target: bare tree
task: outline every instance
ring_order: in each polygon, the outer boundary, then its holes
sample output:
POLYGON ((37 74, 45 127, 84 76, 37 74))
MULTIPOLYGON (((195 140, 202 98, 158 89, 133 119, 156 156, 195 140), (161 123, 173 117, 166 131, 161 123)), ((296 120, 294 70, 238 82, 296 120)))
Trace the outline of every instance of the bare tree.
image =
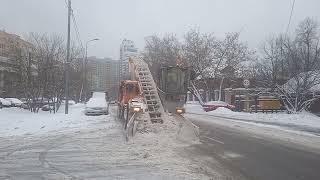
POLYGON ((180 57, 181 45, 176 36, 172 34, 168 34, 161 38, 155 35, 145 38, 146 44, 143 54, 143 57, 145 61, 149 64, 150 69, 153 74, 155 78, 155 80, 157 80, 159 75, 159 70, 161 66, 165 66, 176 65, 179 58, 180 57))
POLYGON ((286 60, 288 58, 286 58, 288 54, 288 50, 285 46, 289 40, 288 37, 285 36, 281 34, 279 36, 270 38, 265 42, 262 48, 262 53, 263 55, 261 63, 260 61, 260 66, 258 70, 259 72, 259 76, 258 78, 260 83, 259 85, 261 86, 274 88, 277 84, 284 84, 288 79, 289 75, 288 68, 288 64, 286 60))
POLYGON ((188 32, 187 32, 184 38, 183 51, 183 57, 193 69, 198 80, 202 80, 206 86, 206 90, 210 90, 209 83, 210 76, 207 72, 211 70, 212 66, 213 57, 214 53, 214 49, 216 48, 217 44, 216 40, 212 34, 202 34, 198 31, 200 30, 192 29, 188 32))
POLYGON ((157 36, 153 36, 146 38, 146 46, 143 54, 145 59, 148 63, 152 72, 153 72, 156 77, 161 66, 166 65, 172 65, 183 64, 192 68, 195 73, 197 84, 204 83, 207 91, 211 91, 215 88, 213 83, 211 81, 216 79, 233 78, 240 75, 244 67, 240 65, 242 61, 254 60, 253 56, 254 52, 249 49, 247 45, 241 42, 239 38, 239 33, 229 33, 221 40, 214 37, 212 33, 202 33, 196 29, 191 29, 184 37, 183 43, 180 43, 174 35, 168 35, 163 38, 157 36))
MULTIPOLYGON (((16 59, 19 70, 20 84, 19 82, 20 89, 24 89, 24 97, 28 98, 31 111, 38 112, 41 104, 48 103, 55 103, 54 113, 58 109, 64 92, 64 65, 66 54, 66 50, 64 40, 61 36, 53 34, 53 35, 30 33, 28 39, 32 47, 32 51, 29 53, 27 58, 23 58, 22 54, 23 48, 17 48, 16 59)), ((79 71, 81 64, 76 60, 81 51, 76 46, 72 46, 71 51, 71 59, 74 60, 70 63, 71 79, 71 95, 77 93, 74 91, 78 91, 80 85, 81 70, 79 71)))
POLYGON ((222 75, 221 73, 225 67, 231 67, 236 70, 240 65, 240 63, 244 61, 253 60, 252 56, 254 53, 254 51, 250 50, 246 44, 241 42, 239 38, 240 33, 228 33, 224 39, 217 42, 217 46, 214 52, 213 68, 212 75, 214 77, 218 77, 222 75))
POLYGON ((265 63, 261 71, 272 83, 271 86, 275 86, 280 97, 282 97, 288 111, 291 112, 299 112, 307 108, 315 99, 310 96, 312 92, 312 88, 320 84, 320 75, 319 71, 320 55, 319 41, 320 41, 319 27, 317 22, 311 18, 307 18, 300 23, 293 38, 281 36, 268 42, 268 48, 264 49, 265 58, 264 59, 265 63), (281 78, 288 79, 286 83, 280 82, 281 78))
POLYGON ((240 33, 227 33, 224 39, 217 41, 216 46, 213 53, 214 53, 210 71, 207 73, 217 82, 218 78, 220 80, 220 84, 219 89, 220 89, 219 98, 220 101, 221 97, 221 92, 223 84, 225 78, 232 80, 237 78, 242 77, 248 78, 247 75, 252 74, 252 71, 249 73, 242 72, 248 69, 252 70, 251 67, 246 67, 248 63, 244 64, 242 62, 253 62, 256 60, 254 57, 255 52, 249 49, 249 47, 239 39, 240 33))

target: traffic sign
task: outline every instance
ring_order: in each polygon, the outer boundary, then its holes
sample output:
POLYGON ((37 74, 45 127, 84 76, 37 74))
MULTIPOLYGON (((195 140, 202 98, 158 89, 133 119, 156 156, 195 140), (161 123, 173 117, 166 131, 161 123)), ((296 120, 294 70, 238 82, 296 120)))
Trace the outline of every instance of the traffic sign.
POLYGON ((244 88, 248 88, 250 85, 250 81, 248 79, 244 79, 246 80, 243 80, 243 85, 246 87, 244 88))

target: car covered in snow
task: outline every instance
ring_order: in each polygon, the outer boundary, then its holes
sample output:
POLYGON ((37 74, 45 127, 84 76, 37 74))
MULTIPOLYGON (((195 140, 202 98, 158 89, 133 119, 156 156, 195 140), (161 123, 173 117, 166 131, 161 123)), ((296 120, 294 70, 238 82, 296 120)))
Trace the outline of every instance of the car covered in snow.
MULTIPOLYGON (((75 105, 77 103, 73 100, 68 100, 68 105, 75 105)), ((62 104, 64 105, 65 104, 65 100, 62 100, 61 103, 62 104)))
POLYGON ((216 109, 221 107, 229 109, 233 111, 235 108, 235 106, 227 103, 223 101, 210 101, 206 103, 203 106, 203 108, 206 112, 216 110, 216 109))
POLYGON ((92 96, 87 103, 84 111, 85 115, 107 115, 109 113, 108 110, 108 104, 105 98, 105 93, 101 92, 94 92, 92 96))
POLYGON ((0 106, 3 107, 11 107, 12 105, 13 104, 9 101, 3 98, 0 98, 0 103, 1 105, 0 106))
POLYGON ((7 100, 11 102, 11 106, 14 107, 22 107, 20 106, 24 103, 22 101, 16 98, 4 98, 7 100))

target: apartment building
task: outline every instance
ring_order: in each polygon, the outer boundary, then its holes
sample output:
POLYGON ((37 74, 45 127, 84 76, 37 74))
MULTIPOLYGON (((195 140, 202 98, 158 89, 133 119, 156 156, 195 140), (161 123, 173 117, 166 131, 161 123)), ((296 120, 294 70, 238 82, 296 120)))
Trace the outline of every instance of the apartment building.
POLYGON ((103 91, 103 92, 107 91, 110 97, 116 97, 117 91, 119 84, 119 61, 117 60, 113 60, 109 58, 104 58, 88 57, 88 77, 89 83, 88 83, 90 92, 91 91, 103 91))
POLYGON ((120 58, 119 73, 119 77, 121 80, 130 78, 129 77, 129 65, 128 61, 130 56, 134 56, 138 55, 138 50, 135 46, 134 42, 130 40, 124 39, 121 44, 120 47, 120 58))
POLYGON ((8 33, 4 31, 0 31, 0 97, 17 96, 18 92, 17 93, 18 73, 17 62, 16 60, 18 56, 26 61, 31 63, 32 45, 28 42, 24 40, 17 35, 8 33))

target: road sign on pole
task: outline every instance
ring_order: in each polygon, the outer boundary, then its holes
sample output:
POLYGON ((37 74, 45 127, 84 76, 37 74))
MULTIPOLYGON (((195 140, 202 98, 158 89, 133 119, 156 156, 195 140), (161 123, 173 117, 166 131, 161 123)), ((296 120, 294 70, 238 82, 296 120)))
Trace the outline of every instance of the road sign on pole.
POLYGON ((248 88, 250 85, 250 81, 247 79, 246 78, 243 82, 243 85, 246 87, 244 88, 248 88))
POLYGON ((246 112, 249 112, 250 110, 250 101, 249 103, 250 99, 248 89, 247 89, 250 85, 250 81, 247 79, 246 78, 243 82, 243 86, 244 85, 246 89, 246 93, 245 104, 244 103, 246 112))

